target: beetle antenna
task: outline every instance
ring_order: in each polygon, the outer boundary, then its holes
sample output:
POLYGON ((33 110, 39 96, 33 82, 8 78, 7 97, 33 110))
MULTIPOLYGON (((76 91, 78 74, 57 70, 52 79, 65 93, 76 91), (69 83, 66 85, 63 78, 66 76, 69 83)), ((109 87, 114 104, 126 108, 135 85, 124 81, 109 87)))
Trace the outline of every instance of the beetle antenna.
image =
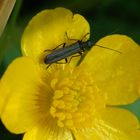
POLYGON ((121 54, 123 53, 119 51, 111 48, 106 47, 96 44, 94 45, 97 46, 101 48, 103 48, 117 52, 121 54))
POLYGON ((98 46, 98 47, 110 50, 114 51, 121 54, 123 53, 119 51, 111 48, 106 47, 96 44, 92 42, 91 43, 91 47, 94 46, 98 46))

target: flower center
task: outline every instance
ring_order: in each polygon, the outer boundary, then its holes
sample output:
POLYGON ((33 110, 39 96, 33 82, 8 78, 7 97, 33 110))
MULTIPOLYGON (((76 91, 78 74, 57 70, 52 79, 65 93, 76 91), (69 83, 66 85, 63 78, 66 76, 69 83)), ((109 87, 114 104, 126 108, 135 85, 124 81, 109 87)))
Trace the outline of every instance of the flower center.
POLYGON ((66 127, 70 129, 76 128, 79 127, 84 124, 85 125, 91 124, 91 122, 95 117, 98 113, 99 110, 104 107, 104 98, 95 84, 90 74, 85 73, 81 68, 74 68, 76 69, 69 71, 71 70, 64 69, 66 70, 57 71, 54 75, 53 73, 53 78, 51 77, 50 87, 51 87, 53 91, 53 95, 52 100, 50 104, 50 109, 49 111, 51 115, 56 121, 58 126, 61 127, 66 127))

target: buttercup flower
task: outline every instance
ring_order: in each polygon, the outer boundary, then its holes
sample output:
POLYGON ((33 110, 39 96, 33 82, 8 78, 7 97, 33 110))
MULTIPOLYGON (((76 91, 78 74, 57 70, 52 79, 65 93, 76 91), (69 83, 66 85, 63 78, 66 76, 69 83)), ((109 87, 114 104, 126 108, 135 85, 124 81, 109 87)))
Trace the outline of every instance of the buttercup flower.
MULTIPOLYGON (((96 44, 117 50, 121 52, 121 54, 111 50, 101 48, 97 46, 93 46, 91 50, 87 54, 80 64, 76 66, 80 57, 74 58, 71 60, 70 64, 52 64, 47 70, 44 61, 46 54, 45 50, 54 48, 63 43, 69 44, 74 43, 69 38, 81 40, 85 34, 90 32, 88 23, 81 15, 77 14, 73 15, 72 12, 64 8, 57 8, 52 10, 45 10, 36 15, 30 22, 25 30, 22 40, 22 49, 24 56, 18 58, 11 63, 3 76, 1 80, 0 87, 1 98, 0 99, 0 112, 2 121, 8 130, 14 133, 25 133, 23 140, 104 140, 139 140, 140 136, 139 123, 136 117, 130 112, 116 106, 130 104, 139 98, 138 85, 140 78, 140 48, 133 40, 126 36, 122 35, 112 35, 105 37, 97 42, 96 44)), ((86 36, 83 40, 84 41, 88 40, 90 36, 86 36)))

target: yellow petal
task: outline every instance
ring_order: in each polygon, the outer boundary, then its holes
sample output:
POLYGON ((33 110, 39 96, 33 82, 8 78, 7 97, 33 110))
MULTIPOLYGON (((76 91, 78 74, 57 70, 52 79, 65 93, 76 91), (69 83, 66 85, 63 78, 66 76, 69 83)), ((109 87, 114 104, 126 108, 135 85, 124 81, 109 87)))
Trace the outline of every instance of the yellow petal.
POLYGON ((101 118, 97 118, 95 122, 94 123, 92 128, 84 128, 80 130, 74 131, 74 134, 77 140, 114 140, 139 140, 140 138, 140 133, 138 120, 129 112, 125 110, 121 109, 118 109, 110 108, 109 107, 101 113, 101 118))
POLYGON ((99 46, 94 46, 84 59, 82 64, 83 64, 85 68, 88 72, 92 73, 93 77, 97 83, 98 87, 106 94, 107 98, 107 104, 111 105, 115 105, 126 104, 134 102, 135 100, 139 98, 137 86, 137 82, 139 81, 140 77, 140 47, 130 38, 126 36, 122 35, 111 35, 103 38, 96 43, 96 44, 100 45, 104 47, 112 48, 113 49, 121 52, 121 54, 115 51, 103 48, 97 47, 99 46))
POLYGON ((0 113, 2 112, 2 108, 3 104, 4 104, 8 101, 5 102, 6 98, 10 96, 11 94, 11 89, 12 89, 16 88, 15 89, 20 86, 21 87, 27 86, 27 83, 25 82, 29 81, 28 84, 29 84, 33 81, 30 79, 35 79, 34 75, 37 75, 38 71, 35 71, 35 66, 32 67, 30 64, 30 62, 31 60, 25 57, 20 57, 22 58, 18 58, 11 63, 8 68, 3 75, 0 82, 0 91, 1 95, 0 102, 0 113), (32 75, 28 75, 29 79, 27 79, 27 73, 31 73, 32 69, 33 71, 32 75), (24 82, 23 79, 19 80, 21 79, 19 78, 24 78, 24 82))
MULTIPOLYGON (((44 61, 45 56, 52 51, 48 51, 44 52, 46 50, 50 50, 54 49, 58 46, 63 43, 65 43, 68 45, 74 42, 69 39, 75 39, 79 40, 83 39, 83 41, 87 40, 90 36, 87 36, 83 38, 85 34, 89 33, 89 25, 87 21, 86 21, 84 17, 78 14, 73 15, 73 14, 70 10, 63 8, 60 7, 55 9, 47 10, 42 11, 32 18, 25 30, 22 38, 21 45, 22 51, 24 55, 29 56, 37 60, 38 62, 43 63, 44 61)), ((63 45, 59 46, 62 47, 63 45)))
POLYGON ((134 131, 130 133, 132 137, 136 140, 139 140, 140 138, 140 130, 135 130, 137 131, 134 131))
POLYGON ((114 128, 109 126, 110 125, 103 123, 105 122, 99 122, 92 128, 90 128, 77 131, 74 133, 76 140, 139 140, 139 137, 135 136, 131 136, 124 133, 114 128))
POLYGON ((50 129, 46 127, 48 126, 46 125, 47 126, 42 125, 44 126, 37 126, 30 130, 31 131, 26 132, 23 138, 23 140, 73 140, 73 138, 71 134, 71 132, 64 130, 60 130, 56 128, 55 127, 55 131, 48 130, 50 129))
POLYGON ((104 140, 106 139, 101 139, 100 135, 95 131, 91 128, 86 128, 84 129, 80 129, 73 132, 74 135, 76 140, 104 140))
POLYGON ((97 132, 102 134, 99 135, 102 136, 103 136, 105 140, 138 140, 140 139, 140 136, 139 123, 137 119, 133 114, 128 111, 123 109, 107 107, 106 110, 103 111, 101 115, 101 118, 98 120, 97 121, 94 127, 97 132))
POLYGON ((1 114, 2 120, 4 124, 10 131, 16 133, 20 133, 25 131, 30 127, 36 123, 37 112, 34 111, 36 106, 34 101, 36 96, 36 86, 40 81, 40 76, 35 64, 32 60, 26 57, 20 57, 22 58, 18 58, 10 64, 8 68, 3 76, 1 80, 0 89, 1 96, 0 101, 1 114))
POLYGON ((135 131, 140 128, 139 122, 135 116, 135 115, 128 111, 124 109, 119 108, 107 107, 101 114, 101 119, 105 122, 118 129, 118 130, 122 130, 128 132, 129 132, 134 130, 135 131))
POLYGON ((140 96, 140 81, 139 79, 138 86, 138 92, 140 96))

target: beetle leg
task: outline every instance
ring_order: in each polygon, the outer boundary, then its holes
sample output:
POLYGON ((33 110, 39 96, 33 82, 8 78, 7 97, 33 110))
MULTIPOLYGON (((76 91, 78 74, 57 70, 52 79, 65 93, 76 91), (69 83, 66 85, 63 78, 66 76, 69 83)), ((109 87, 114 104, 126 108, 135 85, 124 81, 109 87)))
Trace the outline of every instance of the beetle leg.
POLYGON ((68 63, 71 63, 69 62, 73 59, 72 58, 80 56, 82 56, 82 53, 80 51, 78 55, 76 55, 72 56, 69 60, 68 63))
POLYGON ((83 39, 88 35, 90 35, 90 33, 87 33, 82 37, 81 42, 83 42, 83 39))
POLYGON ((56 62, 56 64, 66 64, 68 62, 56 62))
POLYGON ((82 38, 81 40, 77 39, 73 39, 69 38, 67 32, 65 32, 67 39, 73 41, 74 41, 78 42, 76 41, 83 42, 83 40, 86 36, 90 34, 91 33, 86 33, 82 38))
POLYGON ((56 62, 56 64, 64 64, 68 63, 68 59, 66 58, 65 57, 65 62, 56 62))
POLYGON ((49 68, 51 64, 50 64, 45 68, 48 69, 49 68))
POLYGON ((66 58, 65 57, 65 62, 68 63, 68 59, 66 58))
POLYGON ((66 31, 65 34, 68 40, 72 41, 76 41, 76 42, 81 40, 77 39, 72 39, 68 37, 68 33, 66 31))
POLYGON ((45 52, 50 51, 54 51, 55 50, 61 46, 63 47, 64 48, 66 43, 63 43, 59 45, 53 49, 48 49, 43 51, 45 52), (62 46, 62 45, 63 45, 64 46, 62 46))
POLYGON ((82 57, 82 52, 78 52, 80 56, 81 55, 82 57))

